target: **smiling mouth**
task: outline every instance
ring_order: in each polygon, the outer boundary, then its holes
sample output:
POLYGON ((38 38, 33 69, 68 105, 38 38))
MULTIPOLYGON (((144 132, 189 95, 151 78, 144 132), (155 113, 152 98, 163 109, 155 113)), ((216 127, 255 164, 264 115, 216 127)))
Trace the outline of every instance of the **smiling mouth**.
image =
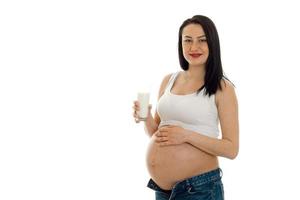
POLYGON ((188 54, 194 58, 197 58, 201 56, 203 54, 188 54))

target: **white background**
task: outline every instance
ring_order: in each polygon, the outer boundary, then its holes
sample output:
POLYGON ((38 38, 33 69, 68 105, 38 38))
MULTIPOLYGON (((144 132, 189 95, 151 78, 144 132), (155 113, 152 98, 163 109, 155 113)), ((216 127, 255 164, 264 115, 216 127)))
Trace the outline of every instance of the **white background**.
POLYGON ((229 200, 278 199, 299 199, 299 133, 299 106, 298 85, 300 32, 298 20, 300 16, 295 1, 137 1, 69 1, 65 0, 41 1, 12 1, 0 2, 0 199, 62 200, 73 199, 154 199, 154 193, 146 187, 149 178, 145 162, 145 155, 149 139, 144 132, 142 124, 135 124, 132 117, 132 103, 136 96, 136 92, 142 88, 151 92, 151 102, 155 108, 159 85, 166 74, 180 70, 177 53, 177 36, 179 27, 184 20, 196 14, 208 15, 215 23, 220 36, 222 60, 225 73, 236 86, 239 103, 240 119, 240 154, 235 160, 220 158, 220 163, 224 173, 225 198, 229 200))

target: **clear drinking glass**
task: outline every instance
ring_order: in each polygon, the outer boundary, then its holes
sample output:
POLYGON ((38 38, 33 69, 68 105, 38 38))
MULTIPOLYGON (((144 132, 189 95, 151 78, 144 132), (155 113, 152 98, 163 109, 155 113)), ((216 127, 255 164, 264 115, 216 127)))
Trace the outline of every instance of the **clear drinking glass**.
POLYGON ((147 119, 148 113, 148 108, 149 104, 150 94, 149 92, 138 92, 138 100, 140 107, 140 109, 137 113, 139 117, 140 122, 141 121, 145 121, 147 119))

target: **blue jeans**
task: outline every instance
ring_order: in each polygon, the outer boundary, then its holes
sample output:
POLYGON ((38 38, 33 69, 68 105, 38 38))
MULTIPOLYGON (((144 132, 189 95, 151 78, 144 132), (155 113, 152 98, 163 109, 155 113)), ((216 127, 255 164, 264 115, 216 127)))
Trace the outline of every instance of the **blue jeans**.
POLYGON ((176 183, 171 190, 164 190, 157 185, 151 178, 147 186, 155 191, 156 200, 224 200, 224 194, 223 185, 221 180, 222 176, 222 170, 220 168, 201 174, 176 183))

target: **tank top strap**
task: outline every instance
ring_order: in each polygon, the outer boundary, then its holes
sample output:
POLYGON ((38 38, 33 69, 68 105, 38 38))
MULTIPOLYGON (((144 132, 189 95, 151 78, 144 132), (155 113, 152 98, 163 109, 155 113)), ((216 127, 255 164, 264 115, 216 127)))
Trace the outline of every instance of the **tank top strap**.
POLYGON ((180 71, 173 73, 171 76, 165 89, 165 91, 170 91, 170 90, 172 87, 175 81, 177 76, 178 76, 179 72, 180 71))

